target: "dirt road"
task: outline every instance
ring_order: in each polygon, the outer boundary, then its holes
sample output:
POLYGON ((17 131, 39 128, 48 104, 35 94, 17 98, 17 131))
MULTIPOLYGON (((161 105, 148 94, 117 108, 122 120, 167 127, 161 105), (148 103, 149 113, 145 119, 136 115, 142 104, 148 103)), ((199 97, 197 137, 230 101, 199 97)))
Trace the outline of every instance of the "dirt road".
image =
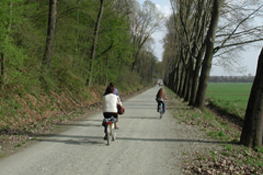
POLYGON ((168 104, 168 109, 162 119, 159 119, 159 115, 156 111, 156 103, 154 99, 159 87, 155 87, 147 91, 128 100, 123 103, 126 110, 125 114, 120 117, 119 124, 120 129, 117 132, 117 140, 113 142, 110 146, 106 146, 106 141, 103 140, 102 113, 100 112, 88 117, 83 121, 74 122, 67 131, 61 133, 55 136, 42 136, 37 138, 40 142, 31 146, 23 151, 4 159, 0 161, 0 174, 3 175, 58 175, 75 174, 96 175, 109 174, 126 175, 144 175, 163 174, 167 175, 174 174, 181 174, 180 169, 181 156, 186 148, 191 150, 194 146, 195 142, 190 139, 196 139, 196 135, 191 136, 193 131, 190 127, 178 124, 176 120, 172 117, 168 104))

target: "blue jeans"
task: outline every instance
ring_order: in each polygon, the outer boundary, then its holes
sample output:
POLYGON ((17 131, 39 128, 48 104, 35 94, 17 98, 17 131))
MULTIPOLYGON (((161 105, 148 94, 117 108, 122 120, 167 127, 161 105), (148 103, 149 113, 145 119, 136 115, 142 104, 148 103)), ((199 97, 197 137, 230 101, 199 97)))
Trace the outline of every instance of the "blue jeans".
POLYGON ((156 101, 158 102, 158 106, 157 107, 159 112, 159 107, 162 102, 163 108, 163 113, 165 113, 165 105, 164 101, 156 101))

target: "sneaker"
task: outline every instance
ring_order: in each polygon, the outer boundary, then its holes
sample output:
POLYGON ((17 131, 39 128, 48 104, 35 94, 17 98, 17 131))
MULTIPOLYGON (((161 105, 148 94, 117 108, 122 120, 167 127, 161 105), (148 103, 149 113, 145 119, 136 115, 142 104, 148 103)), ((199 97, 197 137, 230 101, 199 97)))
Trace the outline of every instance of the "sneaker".
POLYGON ((107 134, 105 134, 104 139, 105 140, 107 140, 107 134))

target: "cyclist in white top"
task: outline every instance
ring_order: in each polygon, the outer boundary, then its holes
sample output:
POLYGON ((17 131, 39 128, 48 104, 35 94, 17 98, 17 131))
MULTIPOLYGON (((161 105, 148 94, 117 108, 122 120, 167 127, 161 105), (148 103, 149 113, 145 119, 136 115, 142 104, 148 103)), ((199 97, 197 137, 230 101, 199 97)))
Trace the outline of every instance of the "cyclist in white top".
MULTIPOLYGON (((115 86, 113 82, 112 81, 106 89, 104 93, 104 95, 107 94, 107 90, 109 87, 114 89, 113 92, 113 94, 117 95, 118 99, 118 105, 119 103, 122 107, 122 101, 121 103, 120 95, 118 90, 115 86)), ((115 129, 119 129, 119 127, 117 127, 117 122, 115 124, 115 129)), ((117 120, 118 122, 118 114, 117 116, 117 120)))
MULTIPOLYGON (((108 118, 112 117, 112 116, 118 120, 117 105, 118 104, 119 104, 117 95, 113 94, 114 88, 109 86, 106 90, 103 97, 103 104, 102 102, 103 112, 104 118, 108 118)), ((104 132, 105 134, 104 139, 107 138, 106 131, 106 125, 104 125, 104 132)))

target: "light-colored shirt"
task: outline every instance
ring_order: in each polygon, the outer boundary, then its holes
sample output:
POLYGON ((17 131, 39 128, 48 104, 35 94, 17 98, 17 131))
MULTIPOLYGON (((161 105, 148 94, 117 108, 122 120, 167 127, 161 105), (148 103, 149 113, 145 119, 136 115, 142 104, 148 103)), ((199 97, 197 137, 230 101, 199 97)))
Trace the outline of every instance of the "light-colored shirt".
POLYGON ((103 97, 103 102, 102 104, 103 108, 103 112, 112 112, 117 113, 117 109, 118 99, 117 95, 116 95, 112 93, 111 93, 109 94, 108 94, 104 96, 103 97))
POLYGON ((113 94, 115 94, 120 97, 120 96, 119 92, 117 88, 114 88, 114 90, 113 94))

